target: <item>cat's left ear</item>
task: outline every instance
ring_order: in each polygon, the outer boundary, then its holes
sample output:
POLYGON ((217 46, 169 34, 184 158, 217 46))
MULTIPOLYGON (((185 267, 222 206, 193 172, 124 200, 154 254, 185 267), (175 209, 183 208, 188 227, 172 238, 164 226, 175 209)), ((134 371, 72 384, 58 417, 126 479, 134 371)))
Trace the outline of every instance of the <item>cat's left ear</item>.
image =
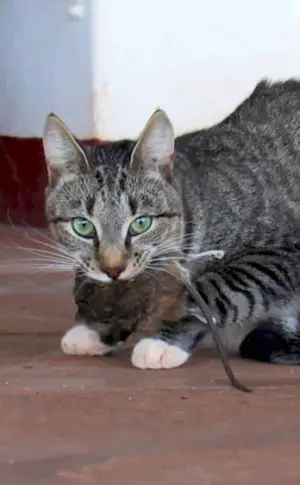
POLYGON ((52 182, 60 177, 72 173, 81 173, 89 169, 89 165, 85 153, 74 137, 62 121, 54 114, 50 113, 47 118, 44 128, 43 139, 43 145, 47 166, 49 181, 52 182))
POLYGON ((172 124, 164 110, 158 109, 154 113, 149 120, 139 138, 131 156, 131 168, 134 170, 138 170, 141 168, 152 171, 155 170, 159 170, 166 179, 172 179, 173 167, 174 149, 175 139, 172 124))

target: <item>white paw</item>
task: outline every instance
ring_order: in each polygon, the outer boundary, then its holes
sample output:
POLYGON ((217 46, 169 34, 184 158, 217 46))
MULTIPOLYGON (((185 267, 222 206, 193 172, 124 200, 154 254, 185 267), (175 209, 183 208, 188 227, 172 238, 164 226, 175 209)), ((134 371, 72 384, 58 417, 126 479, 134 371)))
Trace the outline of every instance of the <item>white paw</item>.
POLYGON ((110 352, 113 348, 102 343, 97 332, 91 328, 83 324, 75 326, 67 331, 61 341, 61 347, 64 353, 70 355, 87 355, 91 356, 100 355, 104 355, 110 352))
POLYGON ((188 359, 190 354, 176 346, 170 345, 162 340, 155 338, 145 338, 136 344, 133 350, 131 361, 132 361, 133 366, 143 369, 169 369, 180 366, 188 359))

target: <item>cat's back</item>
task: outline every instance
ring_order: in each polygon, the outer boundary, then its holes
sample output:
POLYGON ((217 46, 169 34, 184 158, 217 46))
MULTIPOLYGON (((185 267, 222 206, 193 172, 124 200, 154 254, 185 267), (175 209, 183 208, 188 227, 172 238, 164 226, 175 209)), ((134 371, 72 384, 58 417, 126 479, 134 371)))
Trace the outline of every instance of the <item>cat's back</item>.
POLYGON ((220 159, 233 157, 241 163, 250 159, 255 160, 265 155, 265 151, 272 152, 272 159, 279 159, 281 150, 300 150, 300 81, 292 79, 283 82, 275 82, 261 81, 250 95, 226 118, 219 123, 209 128, 185 134, 176 138, 176 149, 187 156, 192 164, 199 165, 199 158, 205 163, 208 158, 210 164, 219 163, 220 159), (273 153, 276 147, 276 154, 273 153))
POLYGON ((268 234, 271 239, 276 232, 278 240, 281 234, 289 234, 300 229, 300 82, 291 80, 283 83, 260 82, 253 92, 236 110, 220 123, 208 129, 183 135, 176 140, 178 151, 185 155, 186 163, 188 167, 185 171, 183 180, 188 179, 187 199, 191 207, 197 206, 197 196, 201 203, 202 211, 207 219, 206 243, 208 248, 218 240, 236 245, 238 239, 252 243, 261 234, 265 242, 268 234), (190 194, 196 194, 193 199, 190 194), (248 230, 242 230, 246 225, 248 230))

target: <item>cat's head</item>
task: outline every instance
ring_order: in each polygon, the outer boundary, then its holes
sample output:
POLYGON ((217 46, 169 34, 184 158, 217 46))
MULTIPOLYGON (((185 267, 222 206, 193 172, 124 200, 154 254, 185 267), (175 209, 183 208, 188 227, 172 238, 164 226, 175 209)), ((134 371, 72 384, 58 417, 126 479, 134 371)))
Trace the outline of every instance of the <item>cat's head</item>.
POLYGON ((166 114, 161 110, 157 110, 150 119, 137 142, 126 140, 105 145, 91 146, 83 146, 73 136, 59 118, 52 114, 48 116, 44 131, 43 144, 47 165, 49 181, 46 191, 46 212, 50 228, 61 252, 61 265, 73 265, 73 269, 80 269, 90 279, 108 283, 117 279, 128 280, 153 267, 158 267, 166 257, 170 257, 180 248, 183 232, 183 219, 181 199, 173 176, 174 148, 174 136, 172 126, 166 114))

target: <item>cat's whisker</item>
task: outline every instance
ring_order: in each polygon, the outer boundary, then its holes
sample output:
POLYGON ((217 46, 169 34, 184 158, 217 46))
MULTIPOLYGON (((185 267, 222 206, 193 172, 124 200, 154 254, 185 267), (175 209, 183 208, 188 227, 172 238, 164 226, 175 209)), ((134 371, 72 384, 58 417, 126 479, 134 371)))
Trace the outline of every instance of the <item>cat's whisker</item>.
POLYGON ((168 261, 184 262, 195 261, 199 261, 203 258, 207 257, 211 254, 202 255, 200 254, 190 255, 192 254, 186 255, 182 254, 177 256, 173 255, 168 255, 167 253, 163 253, 160 255, 156 255, 156 257, 152 258, 151 261, 152 263, 168 261))
MULTIPOLYGON (((185 248, 177 248, 176 250, 173 248, 162 248, 154 253, 154 257, 160 258, 165 256, 168 257, 173 257, 180 260, 195 260, 200 259, 213 255, 212 251, 196 252, 191 251, 186 253, 187 249, 185 248)), ((220 250, 214 250, 215 253, 220 252, 220 259, 224 255, 222 251, 220 250)))
POLYGON ((69 255, 72 254, 67 248, 58 243, 47 243, 43 241, 34 240, 34 239, 31 241, 36 242, 41 245, 51 249, 51 250, 58 251, 63 254, 69 255))
MULTIPOLYGON (((46 242, 40 239, 35 238, 29 235, 28 233, 21 231, 12 223, 13 227, 19 232, 20 232, 25 239, 38 244, 49 248, 56 251, 57 250, 67 255, 69 255, 70 251, 64 246, 58 242, 54 242, 51 238, 47 236, 43 233, 35 228, 32 227, 27 224, 26 224, 29 229, 43 238, 48 242, 46 242)), ((23 246, 19 246, 20 250, 23 246)))
MULTIPOLYGON (((60 247, 53 246, 54 251, 35 248, 30 248, 21 246, 18 248, 33 256, 30 257, 25 257, 18 260, 14 259, 12 263, 8 264, 18 264, 19 270, 28 271, 39 269, 46 270, 74 271, 78 265, 87 270, 86 266, 74 253, 66 251, 62 252, 60 247)), ((2 270, 5 267, 0 260, 0 266, 2 270)))
POLYGON ((46 265, 53 267, 56 266, 63 266, 68 269, 74 269, 74 264, 56 261, 41 260, 37 261, 36 260, 32 261, 28 260, 30 261, 21 261, 1 262, 0 260, 0 269, 3 270, 10 270, 10 268, 15 267, 19 268, 20 272, 22 270, 26 270, 31 268, 38 267, 46 265))
POLYGON ((57 255, 47 254, 36 254, 33 252, 28 252, 31 256, 18 259, 17 260, 14 258, 13 262, 18 262, 19 264, 26 263, 24 264, 42 263, 46 263, 44 262, 56 264, 57 263, 65 264, 74 266, 76 264, 76 260, 73 258, 62 256, 58 254, 57 255))
POLYGON ((165 262, 172 261, 179 262, 183 259, 181 258, 176 258, 164 256, 165 257, 159 258, 155 258, 151 259, 151 265, 159 263, 164 264, 165 262))
MULTIPOLYGON (((14 263, 19 263, 42 262, 46 261, 53 262, 62 262, 67 264, 74 263, 74 258, 69 258, 59 255, 48 255, 31 253, 31 251, 28 256, 24 254, 24 257, 16 258, 11 259, 13 260, 6 259, 2 262, 7 264, 14 263)), ((2 263, 0 259, 0 264, 2 263)))
POLYGON ((83 272, 83 276, 82 280, 79 285, 75 292, 73 294, 74 299, 76 298, 79 292, 82 288, 85 283, 86 283, 87 279, 87 278, 83 272))
POLYGON ((44 271, 48 273, 51 272, 70 272, 72 271, 71 268, 68 268, 51 265, 43 265, 45 266, 40 266, 32 267, 27 271, 30 272, 44 272, 44 271))
POLYGON ((198 253, 190 253, 186 255, 184 254, 176 256, 174 255, 170 255, 170 256, 166 253, 162 253, 160 258, 159 253, 154 259, 153 257, 152 262, 157 262, 165 260, 172 261, 178 261, 178 262, 186 260, 195 261, 199 261, 204 258, 211 257, 213 257, 217 259, 222 259, 224 256, 225 252, 222 250, 207 250, 209 251, 205 251, 198 253))
POLYGON ((43 258, 44 257, 59 257, 67 260, 71 260, 75 258, 72 257, 72 254, 68 255, 68 256, 63 253, 57 252, 46 251, 33 248, 22 247, 21 249, 24 251, 37 257, 43 258))
POLYGON ((167 240, 163 241, 156 246, 158 247, 175 247, 177 248, 193 246, 195 244, 191 242, 189 244, 186 240, 182 239, 174 240, 172 239, 167 240))
POLYGON ((74 265, 75 261, 70 259, 56 258, 42 258, 38 257, 36 258, 32 257, 34 258, 28 258, 17 260, 18 263, 22 264, 23 261, 26 264, 39 264, 48 263, 57 264, 61 264, 70 265, 68 266, 74 265))
POLYGON ((194 246, 195 245, 191 243, 189 244, 179 243, 181 242, 175 243, 171 241, 170 241, 166 243, 162 243, 156 246, 156 250, 158 251, 165 250, 171 250, 183 252, 183 251, 187 251, 193 248, 194 246))
MULTIPOLYGON (((26 231, 25 233, 23 229, 18 228, 8 216, 9 221, 12 226, 17 232, 21 234, 21 236, 30 241, 36 243, 45 245, 46 243, 45 242, 38 239, 31 237, 26 231)), ((24 222, 24 226, 25 226, 32 232, 37 234, 41 237, 49 241, 52 248, 55 248, 55 246, 59 246, 64 247, 58 243, 54 242, 49 236, 46 236, 46 234, 31 226, 28 223, 24 222)), ((20 248, 23 246, 19 246, 20 248)))
POLYGON ((41 256, 46 255, 44 256, 50 255, 48 256, 58 257, 67 261, 73 262, 73 264, 78 264, 84 266, 85 266, 81 260, 77 257, 76 253, 70 251, 63 247, 63 246, 55 244, 55 245, 44 243, 43 244, 47 247, 51 247, 49 248, 53 250, 52 251, 36 248, 28 248, 20 246, 19 249, 22 249, 35 255, 36 254, 40 254, 41 256))
MULTIPOLYGON (((198 231, 187 233, 173 237, 167 240, 165 239, 167 243, 168 241, 172 242, 176 242, 176 241, 180 242, 185 240, 189 238, 194 238, 203 234, 203 231, 201 230, 202 231, 198 231)), ((167 234, 163 236, 166 238, 167 234)))
POLYGON ((148 266, 147 269, 148 267, 150 271, 149 271, 146 269, 143 271, 147 274, 155 279, 155 281, 157 281, 160 286, 160 287, 164 289, 165 287, 160 279, 155 275, 153 271, 152 270, 151 272, 152 268, 148 266))
POLYGON ((70 267, 70 265, 66 266, 67 265, 51 264, 27 264, 23 263, 23 264, 18 263, 16 264, 12 263, 8 265, 4 265, 0 264, 0 272, 7 274, 19 274, 20 272, 33 273, 42 271, 53 272, 68 272, 73 271, 74 268, 70 267))
POLYGON ((51 247, 52 251, 33 247, 31 247, 33 248, 16 245, 14 246, 19 250, 32 253, 35 254, 40 254, 51 255, 55 256, 60 255, 71 258, 73 257, 73 253, 69 251, 62 251, 61 248, 55 246, 51 247))
POLYGON ((179 274, 171 272, 167 267, 163 267, 159 266, 161 267, 155 267, 151 269, 154 269, 155 271, 167 273, 168 275, 173 277, 177 279, 179 281, 183 283, 185 283, 184 279, 179 274))
MULTIPOLYGON (((57 241, 53 241, 53 239, 49 236, 48 236, 43 232, 25 223, 25 224, 31 232, 35 233, 40 237, 43 239, 34 238, 27 233, 20 232, 25 236, 26 239, 30 241, 49 248, 55 251, 59 251, 67 255, 71 255, 72 257, 72 253, 68 248, 61 244, 57 241), (46 242, 42 240, 44 239, 47 241, 46 242)), ((19 247, 22 248, 22 246, 19 247)), ((41 251, 40 248, 39 251, 41 251)))
POLYGON ((49 248, 45 249, 40 247, 40 243, 39 242, 39 246, 30 246, 30 247, 22 245, 23 246, 16 244, 14 245, 17 249, 22 250, 35 250, 41 252, 50 252, 50 249, 52 253, 55 252, 55 253, 62 252, 58 246, 57 245, 53 245, 48 249, 49 248))

